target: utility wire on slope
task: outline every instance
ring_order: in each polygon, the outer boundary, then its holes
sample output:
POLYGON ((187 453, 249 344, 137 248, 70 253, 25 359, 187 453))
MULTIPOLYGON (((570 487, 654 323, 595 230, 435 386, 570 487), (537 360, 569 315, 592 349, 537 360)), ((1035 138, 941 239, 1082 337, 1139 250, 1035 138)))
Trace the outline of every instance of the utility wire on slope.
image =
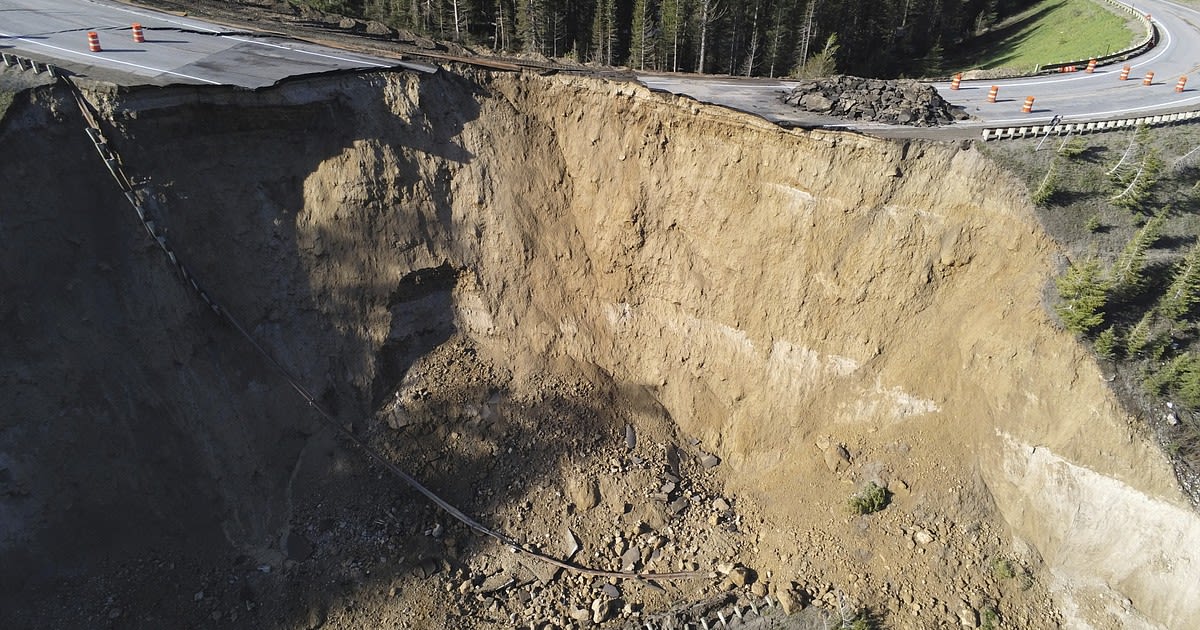
POLYGON ((347 428, 322 407, 311 393, 245 329, 231 313, 218 305, 201 286, 169 246, 164 236, 159 233, 155 224, 138 202, 131 182, 124 172, 119 158, 108 144, 91 105, 77 85, 67 77, 59 75, 59 79, 72 95, 79 107, 87 125, 85 129, 108 169, 137 214, 139 220, 185 281, 191 285, 207 306, 231 326, 274 368, 317 414, 320 420, 361 450, 369 459, 423 495, 452 517, 478 533, 494 539, 515 552, 572 572, 593 577, 646 580, 673 580, 712 579, 718 576, 715 572, 690 571, 676 572, 633 572, 602 570, 575 564, 547 555, 477 521, 435 493, 381 454, 360 437, 347 428))

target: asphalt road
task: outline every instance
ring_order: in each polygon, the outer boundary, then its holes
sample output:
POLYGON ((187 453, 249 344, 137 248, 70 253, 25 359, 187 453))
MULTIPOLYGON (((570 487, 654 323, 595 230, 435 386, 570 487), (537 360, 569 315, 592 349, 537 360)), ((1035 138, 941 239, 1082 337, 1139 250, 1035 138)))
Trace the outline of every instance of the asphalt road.
MULTIPOLYGON (((225 84, 252 88, 266 86, 288 77, 342 69, 373 69, 398 66, 433 72, 434 66, 357 54, 294 40, 236 31, 194 19, 156 12, 109 0, 0 0, 0 49, 58 65, 80 74, 124 83, 175 84, 225 84), (134 43, 130 26, 136 21, 144 27, 146 43, 134 43), (87 31, 100 33, 101 52, 89 52, 87 31)), ((850 122, 830 117, 814 116, 782 103, 779 97, 796 84, 782 80, 703 77, 666 74, 639 74, 638 79, 647 86, 754 113, 781 124, 847 127, 892 136, 973 136, 983 127, 1047 122, 1056 115, 1070 122, 1116 118, 1200 108, 1200 10, 1168 0, 1139 0, 1135 6, 1152 14, 1162 38, 1158 47, 1130 62, 1134 69, 1128 81, 1117 80, 1122 64, 1099 67, 1094 74, 1078 73, 997 81, 964 81, 958 90, 950 90, 949 84, 934 84, 946 100, 964 107, 975 119, 935 130, 850 122), (1020 110, 1026 96, 1035 96, 1034 112, 1024 115, 1020 110), (1000 86, 998 103, 985 102, 990 85, 1000 86), (1173 91, 1180 76, 1187 76, 1190 84, 1182 94, 1173 91), (1142 86, 1142 79, 1149 70, 1156 73, 1152 86, 1142 86)))
POLYGON ((344 69, 374 69, 400 66, 423 71, 433 71, 432 66, 361 55, 292 40, 240 32, 197 20, 156 12, 108 0, 0 0, 0 50, 50 63, 79 74, 130 84, 223 84, 254 88, 271 85, 286 77, 344 69), (136 22, 142 24, 146 43, 134 43, 130 26, 136 22), (99 33, 101 52, 89 51, 87 31, 99 33))
POLYGON ((837 118, 816 116, 783 104, 778 97, 794 87, 795 82, 779 80, 695 77, 659 74, 638 74, 639 80, 647 86, 754 113, 781 124, 852 128, 887 135, 974 135, 983 127, 1044 123, 1057 116, 1070 123, 1172 112, 1200 108, 1200 10, 1165 0, 1139 0, 1133 5, 1151 14, 1160 32, 1160 45, 1129 62, 1133 71, 1126 82, 1118 79, 1123 63, 1101 67, 1092 74, 1080 72, 1032 78, 962 82, 959 90, 951 90, 948 82, 934 85, 949 102, 961 106, 976 119, 935 130, 911 128, 903 129, 876 124, 852 123, 837 118), (1026 115, 1020 111, 1026 96, 1035 96, 1034 111, 1026 115), (985 102, 991 85, 1000 86, 997 103, 985 102), (1183 94, 1173 91, 1180 76, 1188 76, 1188 84, 1183 94), (1156 73, 1152 85, 1143 87, 1142 80, 1149 71, 1156 73))

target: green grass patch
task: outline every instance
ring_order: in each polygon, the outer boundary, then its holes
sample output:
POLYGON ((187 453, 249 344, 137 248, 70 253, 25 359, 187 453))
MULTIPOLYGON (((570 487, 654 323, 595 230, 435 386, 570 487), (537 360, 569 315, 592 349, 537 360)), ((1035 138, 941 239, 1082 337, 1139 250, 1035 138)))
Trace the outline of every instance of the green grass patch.
POLYGON ((867 484, 861 491, 851 496, 848 502, 848 506, 852 513, 860 515, 870 514, 884 509, 890 501, 891 496, 888 490, 872 481, 867 484))
POLYGON ((1100 56, 1123 49, 1145 36, 1135 22, 1127 20, 1093 0, 1044 0, 970 40, 960 50, 947 50, 946 67, 960 70, 1009 68, 1022 71, 1029 71, 1040 65, 1100 56))

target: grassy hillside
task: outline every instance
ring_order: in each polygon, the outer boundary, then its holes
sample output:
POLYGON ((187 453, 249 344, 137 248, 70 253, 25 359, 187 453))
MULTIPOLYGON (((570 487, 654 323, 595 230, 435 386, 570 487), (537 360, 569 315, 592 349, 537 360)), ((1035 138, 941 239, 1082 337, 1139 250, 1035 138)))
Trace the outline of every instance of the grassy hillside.
POLYGON ((1124 48, 1142 36, 1137 24, 1108 9, 1104 3, 1093 0, 1043 0, 971 41, 961 50, 947 50, 946 67, 957 70, 1010 68, 1031 71, 1036 65, 1103 55, 1124 48))
POLYGON ((988 144, 983 149, 1026 180, 1044 225, 1068 252, 1062 275, 1048 291, 1048 299, 1063 325, 1087 341, 1110 372, 1114 386, 1132 410, 1139 410, 1169 455, 1193 497, 1200 497, 1200 283, 1200 126, 1183 126, 1171 128, 988 144))

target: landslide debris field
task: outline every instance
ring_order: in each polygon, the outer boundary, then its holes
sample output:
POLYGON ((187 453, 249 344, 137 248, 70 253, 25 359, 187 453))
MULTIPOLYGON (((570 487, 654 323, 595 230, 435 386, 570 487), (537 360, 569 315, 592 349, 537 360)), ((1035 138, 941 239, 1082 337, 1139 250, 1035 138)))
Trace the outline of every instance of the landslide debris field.
POLYGON ((240 335, 202 303, 147 234, 83 131, 83 117, 61 85, 18 92, 0 127, 0 322, 0 581, 8 628, 545 628, 670 626, 833 627, 851 620, 893 628, 1178 627, 1198 614, 1195 576, 1200 528, 1164 457, 1116 402, 1087 350, 1054 324, 1041 300, 1060 256, 1037 222, 1023 186, 969 146, 895 142, 842 133, 785 131, 751 117, 622 84, 581 77, 442 72, 429 76, 389 73, 315 77, 260 91, 179 87, 130 90, 84 85, 139 200, 201 285, 349 431, 471 516, 544 553, 603 570, 716 572, 719 577, 684 580, 601 579, 552 568, 475 534, 346 445, 240 335), (871 488, 878 503, 850 498, 871 488))

